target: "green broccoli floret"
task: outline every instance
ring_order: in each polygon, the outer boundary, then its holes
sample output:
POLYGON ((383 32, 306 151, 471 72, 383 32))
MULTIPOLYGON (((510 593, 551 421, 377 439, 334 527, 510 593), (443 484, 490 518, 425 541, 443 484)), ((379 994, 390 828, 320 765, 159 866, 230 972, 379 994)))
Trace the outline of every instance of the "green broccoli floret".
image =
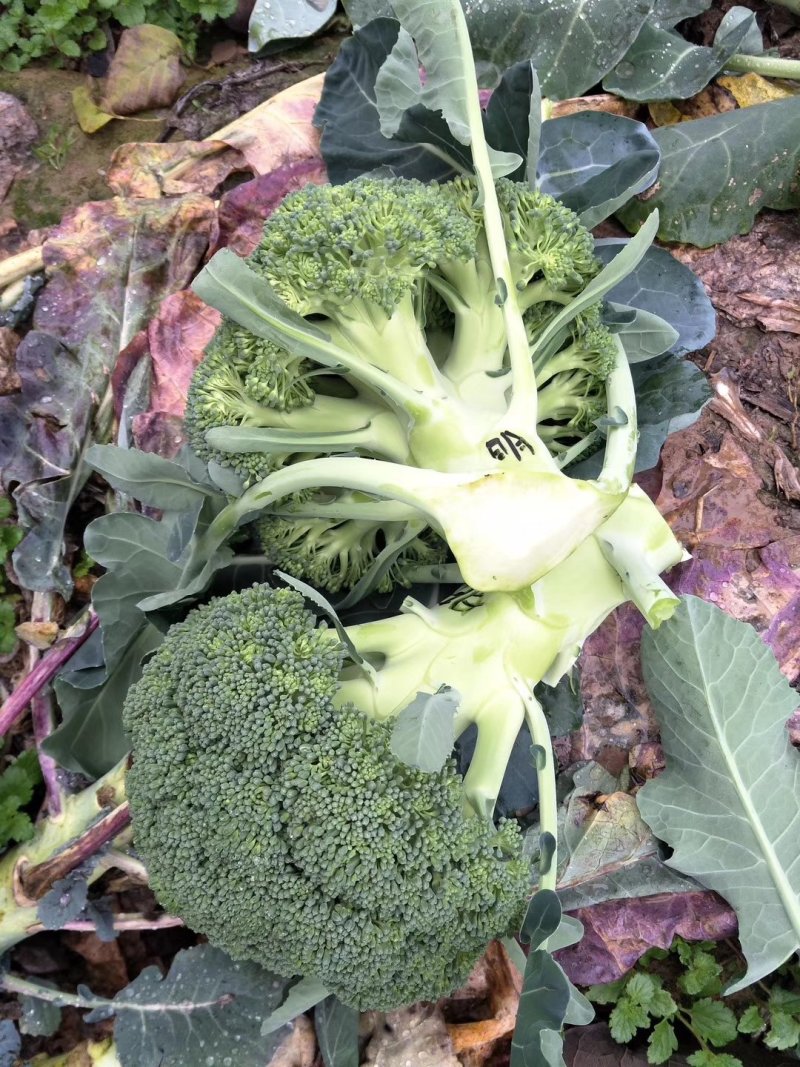
POLYGON ((258 586, 200 607, 172 629, 125 701, 125 724, 133 740, 134 762, 128 781, 137 847, 147 864, 151 884, 163 904, 236 958, 254 959, 282 974, 313 976, 348 1003, 360 1008, 388 1009, 423 999, 436 999, 461 984, 489 940, 515 930, 524 910, 531 877, 516 824, 499 827, 465 811, 464 788, 451 760, 438 773, 425 773, 400 762, 390 751, 391 726, 369 718, 351 702, 336 703, 344 651, 332 631, 318 628, 298 592, 258 586))
POLYGON ((429 568, 447 562, 447 545, 429 529, 409 538, 409 523, 312 515, 315 498, 306 498, 297 505, 308 517, 300 518, 290 510, 276 515, 267 514, 256 523, 256 530, 265 555, 278 568, 334 594, 354 587, 382 555, 386 562, 372 587, 379 592, 389 592, 397 585, 408 586, 422 568, 429 568), (396 555, 388 552, 394 544, 398 547, 396 555))

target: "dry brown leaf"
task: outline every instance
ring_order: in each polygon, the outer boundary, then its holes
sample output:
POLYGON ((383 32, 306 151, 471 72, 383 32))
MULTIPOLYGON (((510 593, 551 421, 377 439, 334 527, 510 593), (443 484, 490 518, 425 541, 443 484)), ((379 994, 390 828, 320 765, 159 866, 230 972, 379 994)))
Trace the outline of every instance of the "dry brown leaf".
POLYGON ((594 95, 567 99, 555 102, 552 109, 551 117, 558 118, 585 111, 599 111, 631 118, 635 118, 640 105, 610 94, 598 94, 594 95))
POLYGON ((366 1050, 364 1067, 404 1067, 411 1062, 416 1067, 462 1067, 454 1055, 448 1031, 441 1012, 437 1007, 419 1005, 384 1015, 376 1013, 373 1018, 375 1028, 366 1050))
POLYGON ((15 354, 20 342, 20 336, 8 327, 0 327, 0 396, 11 394, 21 388, 21 379, 16 370, 15 359, 15 354))
POLYGON ((22 623, 15 627, 15 633, 20 640, 32 647, 39 650, 45 650, 51 647, 58 636, 59 628, 57 622, 47 621, 30 621, 22 623))
POLYGON ((729 315, 740 325, 758 325, 767 330, 800 334, 800 217, 789 212, 775 213, 766 212, 759 216, 750 234, 734 237, 723 244, 707 249, 678 246, 672 249, 673 254, 697 273, 708 289, 715 306, 729 315))
POLYGON ((316 1055, 317 1046, 315 1032, 311 1021, 306 1015, 299 1015, 293 1020, 291 1032, 275 1052, 267 1067, 313 1067, 316 1055))
POLYGON ((800 90, 795 86, 790 87, 788 83, 779 83, 767 79, 755 73, 750 72, 743 75, 735 76, 722 76, 717 79, 717 83, 727 90, 734 98, 739 107, 743 108, 786 98, 798 94, 800 90))
POLYGON ((319 154, 319 133, 311 123, 321 90, 323 77, 319 75, 291 86, 218 131, 208 140, 158 144, 141 143, 122 145, 113 154, 108 172, 108 184, 117 195, 151 197, 197 191, 211 195, 233 171, 249 170, 258 175, 266 175, 286 165, 315 160, 322 166, 319 154))

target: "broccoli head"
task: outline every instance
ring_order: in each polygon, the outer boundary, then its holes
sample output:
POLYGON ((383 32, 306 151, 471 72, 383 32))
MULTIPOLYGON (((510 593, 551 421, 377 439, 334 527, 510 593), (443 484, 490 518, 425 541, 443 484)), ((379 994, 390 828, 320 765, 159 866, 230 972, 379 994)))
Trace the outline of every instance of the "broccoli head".
MULTIPOLYGON (((503 178, 496 183, 497 217, 493 225, 474 181, 462 178, 439 185, 400 179, 361 178, 337 187, 310 185, 287 197, 265 224, 262 240, 246 264, 225 251, 194 284, 211 301, 224 288, 223 306, 260 339, 251 349, 265 354, 247 380, 238 372, 233 390, 220 352, 234 331, 210 351, 215 366, 197 373, 189 405, 190 432, 205 454, 246 471, 246 512, 281 513, 281 541, 305 560, 313 520, 323 520, 332 494, 347 502, 343 519, 366 524, 340 528, 318 521, 330 589, 343 588, 379 571, 376 553, 395 538, 378 502, 405 505, 405 518, 445 539, 465 582, 482 591, 512 591, 530 584, 567 556, 620 506, 631 483, 637 438, 634 386, 622 343, 600 323, 601 298, 619 277, 619 270, 600 284, 592 237, 575 214, 551 197, 503 178), (592 482, 570 478, 561 470, 586 448, 603 445, 600 424, 608 431, 603 470, 592 482), (292 536, 283 501, 300 493, 306 505, 292 536), (514 289, 499 281, 493 263, 505 256, 514 289), (357 531, 366 533, 361 544, 337 552, 342 534, 351 542, 357 531), (220 397, 216 419, 212 394, 218 380, 220 397)), ((650 230, 642 229, 624 252, 630 269, 645 252, 650 230)))
POLYGON ((163 904, 236 958, 254 959, 284 975, 314 976, 345 1002, 359 1008, 385 1009, 446 994, 463 982, 488 941, 515 930, 524 910, 531 877, 516 824, 495 827, 466 808, 462 781, 450 761, 438 773, 425 773, 400 762, 390 751, 391 726, 368 717, 350 702, 336 703, 344 650, 332 630, 320 628, 296 591, 258 586, 199 607, 172 629, 126 698, 125 723, 133 742, 134 761, 128 782, 137 846, 145 860, 153 888, 163 904))

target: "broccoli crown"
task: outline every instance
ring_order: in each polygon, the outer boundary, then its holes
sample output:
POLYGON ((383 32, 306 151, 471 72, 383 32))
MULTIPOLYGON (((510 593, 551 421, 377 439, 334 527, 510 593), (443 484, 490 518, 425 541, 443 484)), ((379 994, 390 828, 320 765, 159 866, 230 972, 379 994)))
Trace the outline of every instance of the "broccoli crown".
POLYGON ((488 941, 514 930, 524 909, 529 873, 516 824, 493 825, 465 813, 462 782, 451 762, 435 774, 423 773, 397 760, 390 751, 391 726, 369 719, 353 705, 334 706, 344 652, 329 630, 319 629, 298 592, 256 586, 200 607, 172 629, 126 698, 124 717, 135 751, 128 786, 136 841, 160 902, 237 959, 253 959, 285 975, 314 976, 345 1002, 359 1008, 387 1009, 448 993, 463 982, 488 941))
MULTIPOLYGON (((351 588, 365 575, 387 543, 403 537, 407 524, 355 519, 332 519, 324 517, 294 518, 289 514, 283 513, 279 515, 266 515, 256 522, 256 531, 264 553, 272 564, 296 577, 334 593, 351 588)), ((408 568, 445 563, 447 559, 447 545, 430 529, 404 545, 374 587, 377 592, 389 592, 397 585, 409 586, 410 582, 406 574, 408 568)), ((307 497, 302 501, 305 508, 310 507, 312 498, 307 497)))
POLYGON ((439 187, 412 180, 362 178, 340 186, 309 185, 287 197, 267 221, 261 243, 250 257, 251 265, 265 275, 279 294, 291 307, 303 313, 336 311, 353 299, 377 305, 387 316, 416 285, 423 271, 443 259, 468 259, 474 256, 479 223, 469 215, 453 210, 449 198, 442 196, 439 187))

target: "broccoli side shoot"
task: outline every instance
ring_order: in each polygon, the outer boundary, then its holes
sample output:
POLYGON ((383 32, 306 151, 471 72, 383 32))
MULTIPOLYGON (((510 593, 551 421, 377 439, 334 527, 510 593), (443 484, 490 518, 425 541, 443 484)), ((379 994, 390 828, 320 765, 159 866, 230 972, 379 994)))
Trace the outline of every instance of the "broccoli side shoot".
POLYGON ((530 876, 516 825, 500 827, 465 812, 463 784, 451 763, 432 775, 410 768, 390 754, 390 725, 370 719, 351 703, 335 706, 344 652, 332 631, 318 627, 296 591, 257 586, 200 607, 172 629, 125 701, 125 723, 133 741, 134 761, 128 783, 136 843, 147 865, 152 886, 163 904, 236 958, 254 959, 284 975, 314 976, 344 1001, 358 1008, 389 1009, 423 999, 434 1000, 461 985, 488 941, 516 929, 525 905, 530 876))

